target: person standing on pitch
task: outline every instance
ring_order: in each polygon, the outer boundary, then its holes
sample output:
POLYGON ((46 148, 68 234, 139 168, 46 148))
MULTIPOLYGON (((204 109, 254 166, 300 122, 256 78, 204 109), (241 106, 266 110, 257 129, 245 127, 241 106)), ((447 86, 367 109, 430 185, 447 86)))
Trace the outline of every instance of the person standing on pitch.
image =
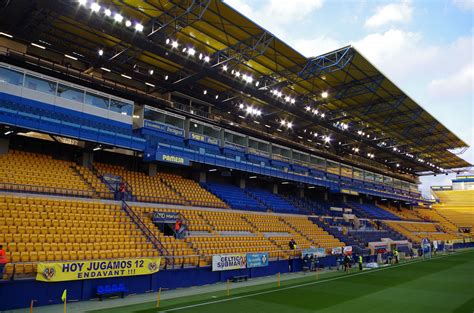
POLYGON ((344 260, 344 271, 347 272, 348 272, 350 264, 350 259, 349 255, 345 255, 344 260))
POLYGON ((358 259, 359 269, 361 272, 363 268, 363 260, 362 255, 359 255, 358 259))
POLYGON ((396 264, 400 263, 399 262, 399 254, 397 249, 395 247, 393 254, 395 261, 396 264))

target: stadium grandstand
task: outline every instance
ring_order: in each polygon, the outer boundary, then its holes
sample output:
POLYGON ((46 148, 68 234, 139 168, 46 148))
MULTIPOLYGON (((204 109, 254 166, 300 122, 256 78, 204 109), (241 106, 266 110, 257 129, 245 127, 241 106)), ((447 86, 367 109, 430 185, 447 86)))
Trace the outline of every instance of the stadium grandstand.
POLYGON ((474 225, 474 175, 470 174, 458 175, 452 182, 451 186, 432 186, 431 191, 437 202, 433 207, 440 216, 456 226, 465 230, 465 232, 470 232, 470 230, 474 225))
POLYGON ((318 266, 332 272, 342 254, 363 258, 364 263, 386 262, 399 251, 402 258, 425 256, 426 241, 440 250, 472 247, 472 228, 474 224, 474 176, 458 176, 451 186, 432 187, 436 202, 423 197, 418 188, 420 176, 456 173, 472 166, 451 151, 469 146, 415 102, 351 45, 309 59, 220 0, 180 1, 156 1, 20 0, 3 2, 0 15, 0 311, 80 301, 96 299, 115 294, 138 294, 243 279, 302 272, 309 254, 318 260, 318 266))

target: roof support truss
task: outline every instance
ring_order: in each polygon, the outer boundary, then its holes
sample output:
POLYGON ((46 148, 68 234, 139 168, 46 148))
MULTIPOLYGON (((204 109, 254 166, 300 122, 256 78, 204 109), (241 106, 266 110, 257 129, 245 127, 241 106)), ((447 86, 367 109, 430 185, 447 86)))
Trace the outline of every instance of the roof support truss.
POLYGON ((308 79, 321 76, 326 73, 329 73, 340 70, 350 63, 355 54, 354 49, 350 46, 348 46, 330 53, 319 56, 315 58, 310 59, 298 76, 304 79, 308 79))
POLYGON ((172 6, 157 17, 152 19, 149 23, 151 26, 151 32, 146 36, 150 39, 155 39, 160 36, 162 40, 167 36, 172 36, 184 28, 200 20, 209 6, 211 0, 192 0, 191 2, 187 1, 183 1, 189 3, 185 9, 182 8, 182 2, 172 3, 172 6))
POLYGON ((369 77, 359 80, 354 80, 337 88, 335 95, 335 98, 339 100, 350 97, 352 97, 368 93, 375 93, 382 83, 384 79, 384 75, 377 75, 369 77))

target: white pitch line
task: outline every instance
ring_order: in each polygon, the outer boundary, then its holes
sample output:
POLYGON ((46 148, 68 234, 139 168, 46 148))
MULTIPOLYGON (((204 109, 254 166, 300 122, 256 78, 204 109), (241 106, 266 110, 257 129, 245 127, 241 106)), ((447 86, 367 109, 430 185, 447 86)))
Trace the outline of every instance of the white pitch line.
MULTIPOLYGON (((287 290, 303 287, 305 286, 328 282, 342 279, 376 272, 380 271, 404 266, 419 263, 424 261, 428 261, 450 256, 452 255, 444 255, 436 258, 417 260, 397 265, 370 270, 349 275, 344 275, 333 278, 329 278, 324 280, 306 283, 281 288, 245 295, 235 297, 212 301, 190 305, 176 308, 169 309, 165 311, 157 311, 164 313, 202 306, 219 303, 251 297, 266 294, 287 290)), ((457 255, 464 252, 460 252, 453 255, 457 255)))

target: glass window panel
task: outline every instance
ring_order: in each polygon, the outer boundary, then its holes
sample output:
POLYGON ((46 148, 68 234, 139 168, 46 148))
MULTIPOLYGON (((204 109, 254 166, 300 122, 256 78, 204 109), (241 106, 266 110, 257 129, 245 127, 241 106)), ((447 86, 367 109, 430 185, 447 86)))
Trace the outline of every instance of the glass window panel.
MULTIPOLYGON (((85 103, 89 105, 105 109, 108 109, 109 107, 109 99, 105 97, 89 93, 86 93, 85 103)), ((117 109, 117 107, 115 107, 116 109, 112 111, 118 112, 117 109)))
POLYGON ((203 132, 203 126, 199 124, 195 123, 191 123, 190 130, 190 131, 195 133, 202 134, 203 132))
POLYGON ((176 117, 175 116, 165 115, 164 114, 165 123, 171 125, 181 128, 184 128, 184 120, 176 117))
POLYGON ((339 164, 335 162, 329 161, 328 159, 327 164, 327 171, 334 174, 338 174, 339 176, 339 164))
MULTIPOLYGON (((153 110, 147 109, 145 107, 144 112, 144 119, 159 122, 164 122, 164 114, 157 112, 153 110)), ((112 108, 112 105, 111 106, 112 108)))
POLYGON ((249 147, 251 148, 258 149, 258 142, 251 139, 249 139, 249 147))
POLYGON ((26 75, 25 80, 25 85, 23 85, 27 88, 52 95, 56 95, 56 83, 44 79, 29 75, 26 75))
POLYGON ((2 83, 6 83, 18 86, 21 86, 23 83, 23 73, 22 73, 1 67, 0 68, 0 82, 2 83))
POLYGON ((347 166, 341 166, 341 175, 344 176, 348 177, 352 177, 352 168, 347 166))
POLYGON ((207 136, 215 138, 219 138, 219 130, 217 130, 213 128, 205 126, 203 128, 203 134, 207 136))
POLYGON ((111 99, 110 102, 110 110, 116 112, 117 112, 123 115, 132 116, 133 108, 133 104, 128 103, 113 99, 111 99))
POLYGON ((84 91, 79 89, 61 84, 59 84, 58 89, 58 95, 59 97, 74 101, 80 102, 84 102, 84 91))
POLYGON ((269 152, 270 147, 271 146, 267 143, 258 142, 258 149, 266 152, 269 152))

